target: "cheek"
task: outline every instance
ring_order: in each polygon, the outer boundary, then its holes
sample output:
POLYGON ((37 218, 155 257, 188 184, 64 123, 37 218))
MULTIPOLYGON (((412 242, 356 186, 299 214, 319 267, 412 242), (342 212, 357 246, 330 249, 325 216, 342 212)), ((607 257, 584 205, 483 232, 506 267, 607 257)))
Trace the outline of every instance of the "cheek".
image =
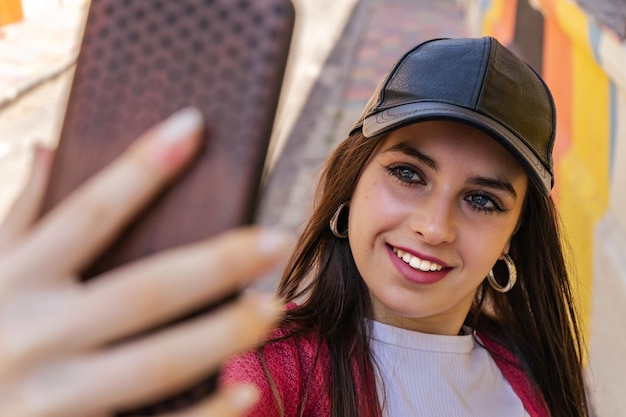
POLYGON ((404 204, 393 195, 383 181, 377 180, 371 180, 365 183, 361 183, 357 188, 350 203, 350 209, 349 228, 370 229, 373 227, 386 227, 396 222, 404 204))
POLYGON ((350 203, 350 212, 348 220, 348 232, 351 249, 356 260, 359 263, 371 256, 371 252, 377 235, 386 228, 385 224, 389 218, 388 214, 385 212, 381 190, 380 182, 363 178, 355 190, 350 203))
POLYGON ((405 214, 415 206, 415 202, 409 191, 397 187, 393 184, 385 183, 381 183, 379 187, 376 188, 377 194, 376 192, 377 203, 379 209, 387 212, 391 215, 405 214))
POLYGON ((508 224, 499 226, 489 225, 482 223, 469 223, 464 229, 457 240, 457 249, 461 254, 466 270, 470 270, 475 275, 477 280, 483 279, 505 250, 509 237, 513 230, 508 224))

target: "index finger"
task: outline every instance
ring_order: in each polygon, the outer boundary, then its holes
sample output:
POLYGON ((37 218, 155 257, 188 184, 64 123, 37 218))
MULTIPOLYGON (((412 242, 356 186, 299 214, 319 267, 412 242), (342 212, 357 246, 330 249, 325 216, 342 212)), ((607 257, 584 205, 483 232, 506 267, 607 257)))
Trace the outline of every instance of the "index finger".
POLYGON ((50 212, 33 230, 32 236, 18 254, 38 261, 30 263, 30 276, 71 276, 87 264, 110 243, 116 235, 162 187, 184 167, 199 147, 203 122, 201 113, 196 108, 188 108, 178 112, 168 119, 145 133, 118 158, 80 187, 50 212))

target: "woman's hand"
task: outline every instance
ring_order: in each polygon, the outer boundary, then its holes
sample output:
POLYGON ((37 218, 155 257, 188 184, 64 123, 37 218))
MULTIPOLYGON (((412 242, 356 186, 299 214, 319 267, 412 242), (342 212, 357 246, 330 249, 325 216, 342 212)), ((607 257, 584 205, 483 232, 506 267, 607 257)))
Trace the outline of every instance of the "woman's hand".
MULTIPOLYGON (((202 118, 197 111, 188 108, 144 134, 119 158, 61 203, 41 220, 36 219, 49 171, 51 152, 43 150, 36 151, 34 168, 28 184, 0 229, 0 415, 15 417, 57 417, 109 415, 115 410, 133 407, 177 390, 217 368, 225 358, 258 342, 280 316, 281 306, 268 296, 248 295, 217 311, 172 328, 121 344, 110 345, 112 341, 134 334, 240 289, 256 277, 262 276, 278 266, 288 248, 283 235, 257 228, 243 228, 188 247, 173 250, 112 270, 85 285, 77 282, 78 273, 95 258, 168 180, 183 168, 198 147, 202 118)), ((219 392, 207 402, 176 416, 241 416, 255 400, 256 392, 253 387, 243 386, 219 392)))

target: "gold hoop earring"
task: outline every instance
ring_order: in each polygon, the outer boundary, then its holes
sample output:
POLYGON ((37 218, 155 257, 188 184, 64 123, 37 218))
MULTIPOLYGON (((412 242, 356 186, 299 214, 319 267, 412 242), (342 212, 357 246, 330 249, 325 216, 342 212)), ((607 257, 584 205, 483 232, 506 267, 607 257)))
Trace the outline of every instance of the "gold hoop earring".
POLYGON ((504 254, 503 259, 507 265, 508 273, 508 281, 505 286, 501 286, 497 281, 493 272, 493 267, 489 272, 487 277, 488 281, 492 288, 501 293, 505 293, 511 290, 514 286, 517 280, 517 270, 513 260, 508 254, 504 254))
POLYGON ((338 238, 342 239, 348 237, 348 230, 346 225, 345 230, 341 231, 338 230, 338 226, 339 218, 344 207, 346 207, 346 203, 341 203, 338 207, 331 219, 329 223, 331 232, 338 238))

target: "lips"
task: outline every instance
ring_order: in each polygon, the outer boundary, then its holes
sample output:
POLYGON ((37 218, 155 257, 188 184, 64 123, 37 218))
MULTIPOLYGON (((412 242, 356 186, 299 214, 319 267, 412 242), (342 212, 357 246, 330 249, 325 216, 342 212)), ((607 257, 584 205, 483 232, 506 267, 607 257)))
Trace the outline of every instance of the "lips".
POLYGON ((425 272, 431 272, 440 271, 445 268, 444 266, 429 260, 422 259, 416 256, 402 250, 398 249, 394 247, 392 252, 399 258, 413 269, 425 272))
POLYGON ((432 257, 425 259, 416 255, 415 252, 410 253, 405 250, 394 247, 387 244, 387 251, 390 258, 391 262, 399 273, 401 277, 405 279, 421 286, 434 284, 444 279, 454 268, 432 257))

